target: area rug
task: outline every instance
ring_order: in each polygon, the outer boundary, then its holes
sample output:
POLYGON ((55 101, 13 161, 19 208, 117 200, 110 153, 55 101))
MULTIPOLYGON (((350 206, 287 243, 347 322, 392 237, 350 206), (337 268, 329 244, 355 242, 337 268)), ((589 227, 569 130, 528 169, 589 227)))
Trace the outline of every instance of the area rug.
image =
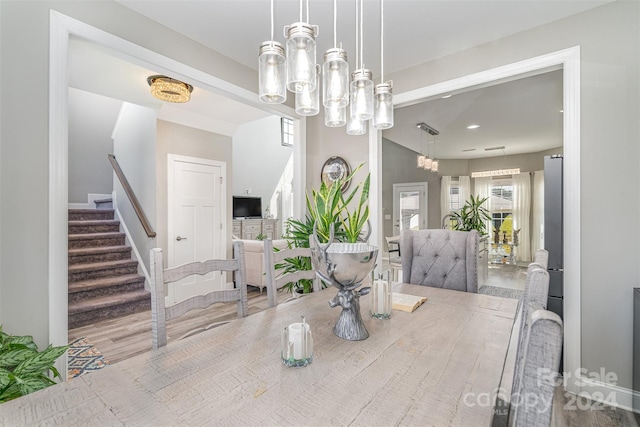
POLYGON ((485 285, 480 287, 478 291, 479 294, 483 294, 502 297, 506 298, 521 299, 523 294, 523 290, 498 287, 485 285))
POLYGON ((68 357, 68 371, 67 378, 69 379, 81 376, 89 372, 101 369, 110 364, 110 362, 106 359, 102 355, 86 337, 82 337, 75 340, 69 344, 68 357))

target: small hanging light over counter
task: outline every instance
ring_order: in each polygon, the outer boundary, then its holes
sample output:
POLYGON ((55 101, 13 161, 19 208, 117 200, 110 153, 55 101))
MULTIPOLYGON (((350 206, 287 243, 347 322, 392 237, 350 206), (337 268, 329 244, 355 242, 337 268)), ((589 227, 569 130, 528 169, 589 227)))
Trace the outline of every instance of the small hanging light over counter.
POLYGON ((193 86, 175 79, 174 79, 161 75, 148 76, 147 81, 150 86, 150 90, 152 95, 157 98, 164 101, 176 103, 184 103, 189 101, 193 90, 193 86))

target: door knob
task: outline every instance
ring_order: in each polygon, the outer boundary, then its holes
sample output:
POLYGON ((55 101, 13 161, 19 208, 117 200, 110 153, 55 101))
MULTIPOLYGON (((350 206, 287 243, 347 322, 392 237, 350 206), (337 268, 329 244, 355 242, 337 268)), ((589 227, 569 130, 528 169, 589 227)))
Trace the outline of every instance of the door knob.
POLYGON ((185 240, 188 238, 184 237, 178 236, 176 238, 177 241, 185 240))

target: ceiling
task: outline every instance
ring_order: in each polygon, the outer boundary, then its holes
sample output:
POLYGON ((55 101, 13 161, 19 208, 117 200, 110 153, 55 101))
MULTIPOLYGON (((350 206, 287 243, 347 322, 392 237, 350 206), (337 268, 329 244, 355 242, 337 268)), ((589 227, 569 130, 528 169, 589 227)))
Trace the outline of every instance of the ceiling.
POLYGON ((76 37, 72 36, 69 43, 69 85, 74 88, 147 107, 157 110, 159 119, 232 137, 238 126, 271 115, 264 111, 213 93, 195 88, 188 103, 177 104, 161 101, 151 96, 147 76, 159 74, 158 72, 131 63, 121 58, 119 54, 109 49, 76 37))
MULTIPOLYGON (((501 155, 502 151, 484 152, 483 148, 504 145, 506 154, 536 151, 558 146, 558 137, 561 133, 561 73, 556 72, 455 95, 447 99, 437 99, 396 110, 395 127, 384 132, 384 136, 417 152, 426 151, 427 134, 422 132, 423 150, 416 123, 425 122, 439 130, 436 146, 438 158, 472 158, 501 155), (473 121, 481 127, 471 132, 465 127, 473 121), (461 152, 466 148, 476 148, 470 152, 461 152)), ((387 74, 514 34, 607 3, 612 0, 499 0, 495 1, 473 0, 384 0, 385 70, 387 74)), ((159 118, 231 136, 239 125, 269 115, 263 111, 196 88, 190 102, 185 104, 162 103, 150 96, 146 78, 158 72, 128 63, 115 53, 75 38, 72 42, 70 84, 77 88, 158 109, 159 118)), ((266 0, 213 0, 205 1, 183 0, 115 0, 120 4, 154 20, 253 69, 257 69, 258 44, 270 38, 270 3, 266 0)), ((379 0, 364 0, 364 62, 377 78, 380 72, 379 0)), ((310 23, 319 25, 317 60, 322 61, 322 52, 333 46, 333 2, 329 0, 310 0, 310 23)), ((354 69, 355 45, 355 0, 338 0, 337 36, 349 54, 350 65, 354 69)), ((299 1, 275 0, 275 40, 283 42, 282 27, 299 20, 299 1)))
POLYGON ((395 110, 395 126, 383 132, 383 137, 420 153, 429 153, 440 159, 467 159, 537 152, 561 146, 563 142, 562 111, 563 96, 562 83, 562 69, 500 84, 455 94, 447 98, 438 98, 395 110), (423 122, 440 132, 435 137, 417 128, 415 124, 423 122), (505 146, 504 150, 486 150, 484 149, 505 146), (479 125, 477 129, 466 129, 471 125, 479 125))

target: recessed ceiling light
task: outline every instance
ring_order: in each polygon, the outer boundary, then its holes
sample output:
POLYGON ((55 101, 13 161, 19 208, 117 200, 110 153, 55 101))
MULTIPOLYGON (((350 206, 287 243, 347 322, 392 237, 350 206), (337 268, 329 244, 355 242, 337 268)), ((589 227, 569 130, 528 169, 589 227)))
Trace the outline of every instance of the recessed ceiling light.
POLYGON ((505 149, 505 146, 495 146, 497 147, 492 147, 484 148, 484 151, 488 151, 501 150, 505 149))
POLYGON ((473 125, 471 125, 467 126, 467 129, 476 129, 480 127, 479 125, 475 124, 473 125))
POLYGON ((450 94, 446 95, 445 95, 440 98, 445 99, 452 97, 452 95, 450 94))
POLYGON ((558 113, 564 113, 564 110, 562 109, 558 111, 560 112, 558 113))
POLYGON ((467 152, 474 151, 477 149, 473 148, 469 148, 471 149, 466 149, 460 150, 463 152, 467 152))

